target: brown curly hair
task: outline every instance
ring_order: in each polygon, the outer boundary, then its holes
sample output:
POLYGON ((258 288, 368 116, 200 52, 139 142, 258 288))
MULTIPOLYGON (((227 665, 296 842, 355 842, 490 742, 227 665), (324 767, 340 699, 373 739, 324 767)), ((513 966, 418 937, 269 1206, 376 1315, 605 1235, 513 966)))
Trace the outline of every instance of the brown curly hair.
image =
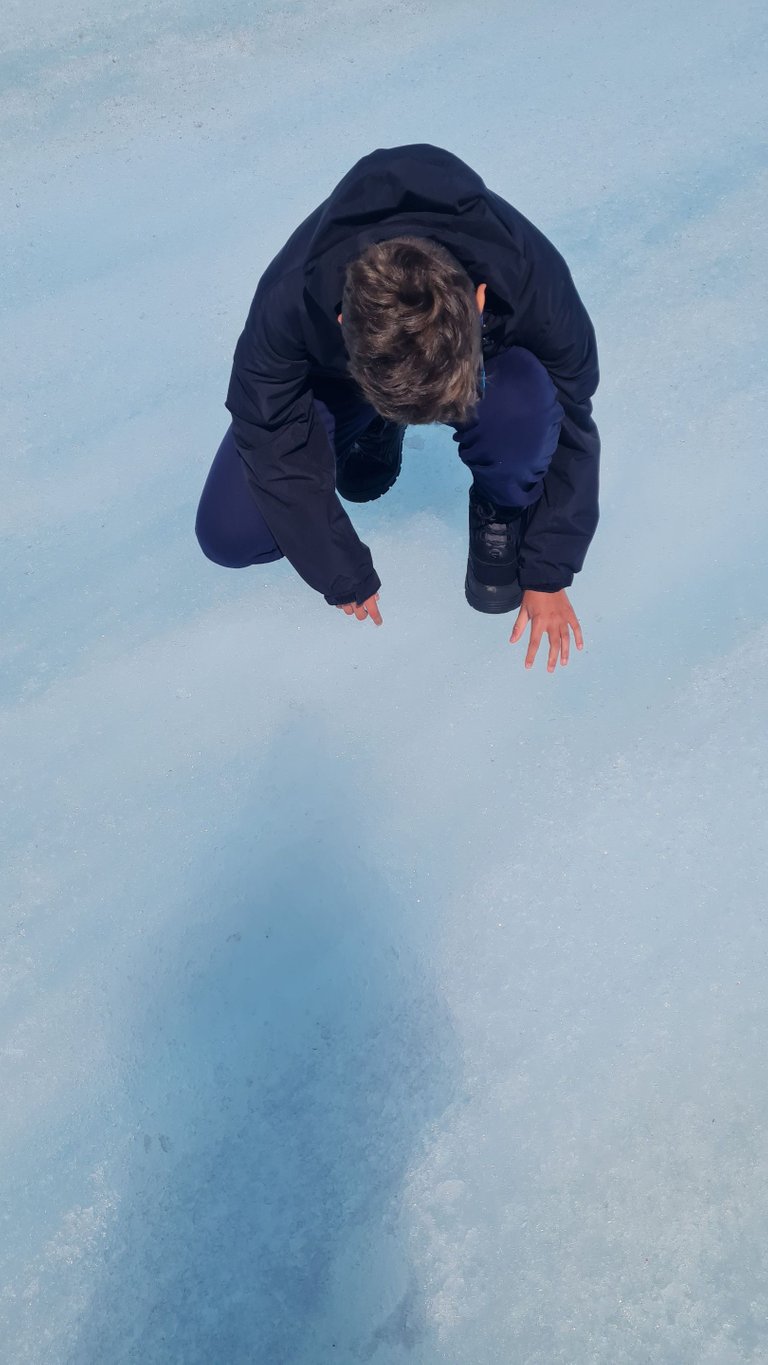
POLYGON ((380 416, 401 424, 448 423, 461 426, 472 418, 479 398, 478 382, 482 361, 482 324, 473 283, 465 270, 449 251, 431 239, 403 235, 371 245, 347 266, 342 302, 342 331, 349 359, 349 373, 380 416))

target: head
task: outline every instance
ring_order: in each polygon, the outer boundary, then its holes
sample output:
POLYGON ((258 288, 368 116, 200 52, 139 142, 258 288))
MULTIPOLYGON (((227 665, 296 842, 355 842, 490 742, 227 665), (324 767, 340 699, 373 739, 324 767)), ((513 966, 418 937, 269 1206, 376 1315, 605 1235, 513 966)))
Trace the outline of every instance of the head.
POLYGON ((349 360, 349 370, 366 398, 381 416, 403 424, 449 423, 461 426, 471 418, 479 398, 479 378, 482 365, 481 339, 485 284, 476 288, 460 263, 441 245, 427 238, 404 236, 373 244, 347 266, 340 318, 349 360))

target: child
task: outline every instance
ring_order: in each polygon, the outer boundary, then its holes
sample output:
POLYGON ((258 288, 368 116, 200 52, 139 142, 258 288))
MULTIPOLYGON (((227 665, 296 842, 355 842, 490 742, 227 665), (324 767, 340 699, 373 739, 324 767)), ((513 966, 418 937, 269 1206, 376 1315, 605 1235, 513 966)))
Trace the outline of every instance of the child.
POLYGON ((582 648, 580 627, 565 591, 581 568, 598 520, 599 439, 589 402, 599 380, 594 331, 563 259, 541 233, 453 154, 425 143, 375 151, 355 164, 327 199, 299 226, 262 276, 236 352, 226 405, 233 417, 203 491, 195 530, 208 558, 234 568, 287 557, 307 583, 348 614, 380 624, 378 575, 336 494, 351 502, 371 501, 389 490, 400 472, 404 428, 409 424, 451 424, 460 457, 474 473, 469 498, 469 551, 465 588, 468 603, 481 612, 500 613, 520 608, 510 640, 518 641, 531 624, 525 667, 531 667, 544 634, 549 638, 548 671, 568 662, 570 630, 582 648))

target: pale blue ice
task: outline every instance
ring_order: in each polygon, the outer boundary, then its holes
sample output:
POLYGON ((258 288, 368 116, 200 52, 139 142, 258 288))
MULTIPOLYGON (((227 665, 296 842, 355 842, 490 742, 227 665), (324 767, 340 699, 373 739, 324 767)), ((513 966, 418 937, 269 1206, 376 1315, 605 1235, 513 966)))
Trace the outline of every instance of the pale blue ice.
POLYGON ((2 600, 2 948, 0 986, 0 1359, 7 1365, 759 1365, 768 1361, 768 911, 766 335, 765 6, 753 1, 391 0, 217 0, 7 0, 0 19, 2 600), (233 349, 260 273, 288 235, 362 154, 412 140, 452 149, 547 233, 566 256, 597 328, 604 379, 595 404, 604 446, 602 524, 572 596, 587 642, 565 671, 526 673, 505 620, 473 614, 463 599, 467 477, 446 428, 411 429, 404 475, 389 497, 354 514, 383 581, 381 631, 333 612, 284 565, 233 573, 207 563, 192 536, 196 499, 228 417, 223 406, 233 349))

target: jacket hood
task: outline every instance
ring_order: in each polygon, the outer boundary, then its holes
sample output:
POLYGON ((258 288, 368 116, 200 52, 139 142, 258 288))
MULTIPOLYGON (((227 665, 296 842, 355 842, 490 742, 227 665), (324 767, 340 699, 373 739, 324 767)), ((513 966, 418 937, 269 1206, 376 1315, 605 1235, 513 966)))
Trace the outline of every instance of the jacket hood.
POLYGON ((341 299, 347 263, 372 243, 405 234, 430 237, 442 244, 460 261, 475 285, 484 281, 511 312, 520 292, 520 257, 510 230, 494 210, 494 196, 474 170, 449 151, 427 144, 412 144, 378 149, 356 163, 327 198, 310 240, 305 265, 305 291, 326 311, 332 311, 341 299), (499 256, 506 256, 506 268, 498 269, 499 256))

